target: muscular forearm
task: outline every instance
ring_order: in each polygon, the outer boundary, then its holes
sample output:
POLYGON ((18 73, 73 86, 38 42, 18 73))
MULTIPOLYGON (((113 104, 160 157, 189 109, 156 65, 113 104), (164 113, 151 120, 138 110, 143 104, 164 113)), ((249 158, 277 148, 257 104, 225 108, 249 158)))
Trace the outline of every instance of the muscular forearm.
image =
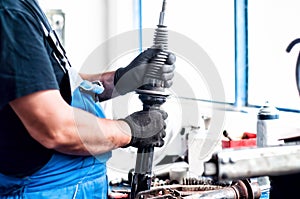
POLYGON ((60 128, 64 137, 61 138, 62 141, 66 141, 66 143, 60 143, 53 146, 52 148, 63 153, 75 155, 79 155, 100 154, 114 149, 125 145, 129 143, 131 138, 130 129, 128 125, 124 122, 120 121, 105 119, 98 118, 93 115, 79 109, 73 108, 73 113, 69 113, 69 118, 72 118, 72 120, 65 119, 65 124, 62 123, 60 128))
POLYGON ((105 89, 103 93, 99 95, 100 99, 100 101, 104 101, 112 98, 118 96, 114 89, 114 76, 115 72, 113 70, 112 72, 108 72, 100 74, 80 74, 81 77, 86 80, 93 81, 100 81, 103 85, 105 89))
POLYGON ((66 154, 81 155, 100 154, 125 145, 129 143, 131 138, 130 128, 126 123, 122 121, 105 119, 99 118, 85 111, 70 106, 62 99, 58 90, 49 90, 45 91, 41 91, 19 98, 9 103, 19 117, 31 136, 40 143, 47 148, 53 149, 66 154))

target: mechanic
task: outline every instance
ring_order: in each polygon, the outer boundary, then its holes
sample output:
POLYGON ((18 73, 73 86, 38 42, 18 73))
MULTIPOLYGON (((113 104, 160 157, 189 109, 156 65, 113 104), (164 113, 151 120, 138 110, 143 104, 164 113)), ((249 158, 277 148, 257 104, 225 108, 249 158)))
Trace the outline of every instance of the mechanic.
MULTIPOLYGON (((107 186, 106 163, 111 155, 111 150, 121 147, 142 147, 155 146, 160 147, 164 144, 166 112, 160 110, 140 111, 133 113, 125 118, 119 118, 114 120, 102 118, 80 108, 80 103, 73 99, 70 83, 70 76, 67 68, 64 68, 47 39, 42 25, 37 16, 42 16, 46 22, 45 15, 35 0, 0 0, 0 48, 1 52, 0 61, 0 90, 1 94, 0 103, 0 198, 93 198, 107 198, 107 186)), ((81 78, 89 82, 100 81, 100 92, 96 95, 100 102, 134 91, 143 85, 143 78, 150 61, 161 51, 157 49, 147 49, 135 58, 128 66, 100 74, 80 74, 81 78)), ((168 58, 161 72, 161 79, 167 89, 171 86, 174 73, 175 54, 169 53, 168 58)))

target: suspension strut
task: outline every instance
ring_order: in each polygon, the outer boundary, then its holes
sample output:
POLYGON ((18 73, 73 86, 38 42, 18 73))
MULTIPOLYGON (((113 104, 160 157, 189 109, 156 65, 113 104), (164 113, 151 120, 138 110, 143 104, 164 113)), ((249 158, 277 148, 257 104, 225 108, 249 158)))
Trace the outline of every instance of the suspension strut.
MULTIPOLYGON (((168 50, 168 32, 167 28, 164 24, 164 19, 166 4, 166 0, 163 0, 162 10, 161 10, 158 24, 154 34, 154 43, 151 48, 157 49, 161 50, 159 54, 152 60, 147 70, 145 75, 144 86, 136 90, 136 93, 139 94, 139 98, 143 104, 143 110, 156 109, 160 109, 160 106, 164 103, 169 94, 166 93, 164 87, 164 82, 160 80, 160 72, 168 57, 167 48, 168 50)), ((142 191, 149 190, 151 186, 152 165, 153 163, 154 147, 149 147, 145 148, 138 148, 134 173, 131 186, 131 193, 130 198, 134 199, 138 192, 142 191)))

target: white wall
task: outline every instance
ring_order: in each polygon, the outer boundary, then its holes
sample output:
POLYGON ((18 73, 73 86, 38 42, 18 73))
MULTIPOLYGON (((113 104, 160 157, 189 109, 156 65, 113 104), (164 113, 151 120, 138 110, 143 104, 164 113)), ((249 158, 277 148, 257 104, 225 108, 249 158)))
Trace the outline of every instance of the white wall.
POLYGON ((72 65, 78 69, 89 55, 92 52, 100 45, 112 36, 137 28, 136 12, 137 14, 136 0, 90 0, 86 1, 82 0, 39 0, 40 5, 45 11, 53 9, 61 9, 65 14, 65 46, 68 56, 71 61, 72 65))

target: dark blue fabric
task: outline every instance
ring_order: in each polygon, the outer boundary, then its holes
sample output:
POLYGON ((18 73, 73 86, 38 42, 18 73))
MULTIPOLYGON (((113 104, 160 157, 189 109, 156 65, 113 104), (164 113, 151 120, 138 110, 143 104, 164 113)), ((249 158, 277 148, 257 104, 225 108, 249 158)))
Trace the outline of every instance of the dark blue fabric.
POLYGON ((14 1, 2 0, 0 3, 0 25, 1 29, 0 36, 0 83, 1 81, 0 88, 1 95, 0 102, 0 110, 10 101, 37 91, 48 89, 59 89, 58 78, 62 78, 62 74, 57 74, 52 64, 51 58, 49 54, 51 50, 46 47, 43 33, 39 22, 34 17, 26 7, 22 9, 21 5, 18 0, 14 1))
MULTIPOLYGON (((64 74, 56 61, 51 54, 52 50, 45 40, 41 26, 39 22, 28 8, 19 0, 0 0, 0 93, 1 93, 0 102, 0 172, 11 175, 24 176, 32 174, 39 169, 51 158, 52 150, 47 149, 41 145, 30 136, 20 120, 8 104, 12 100, 38 91, 52 89, 58 89, 63 86, 62 78, 64 74)), ((33 2, 35 0, 27 0, 33 2)))

